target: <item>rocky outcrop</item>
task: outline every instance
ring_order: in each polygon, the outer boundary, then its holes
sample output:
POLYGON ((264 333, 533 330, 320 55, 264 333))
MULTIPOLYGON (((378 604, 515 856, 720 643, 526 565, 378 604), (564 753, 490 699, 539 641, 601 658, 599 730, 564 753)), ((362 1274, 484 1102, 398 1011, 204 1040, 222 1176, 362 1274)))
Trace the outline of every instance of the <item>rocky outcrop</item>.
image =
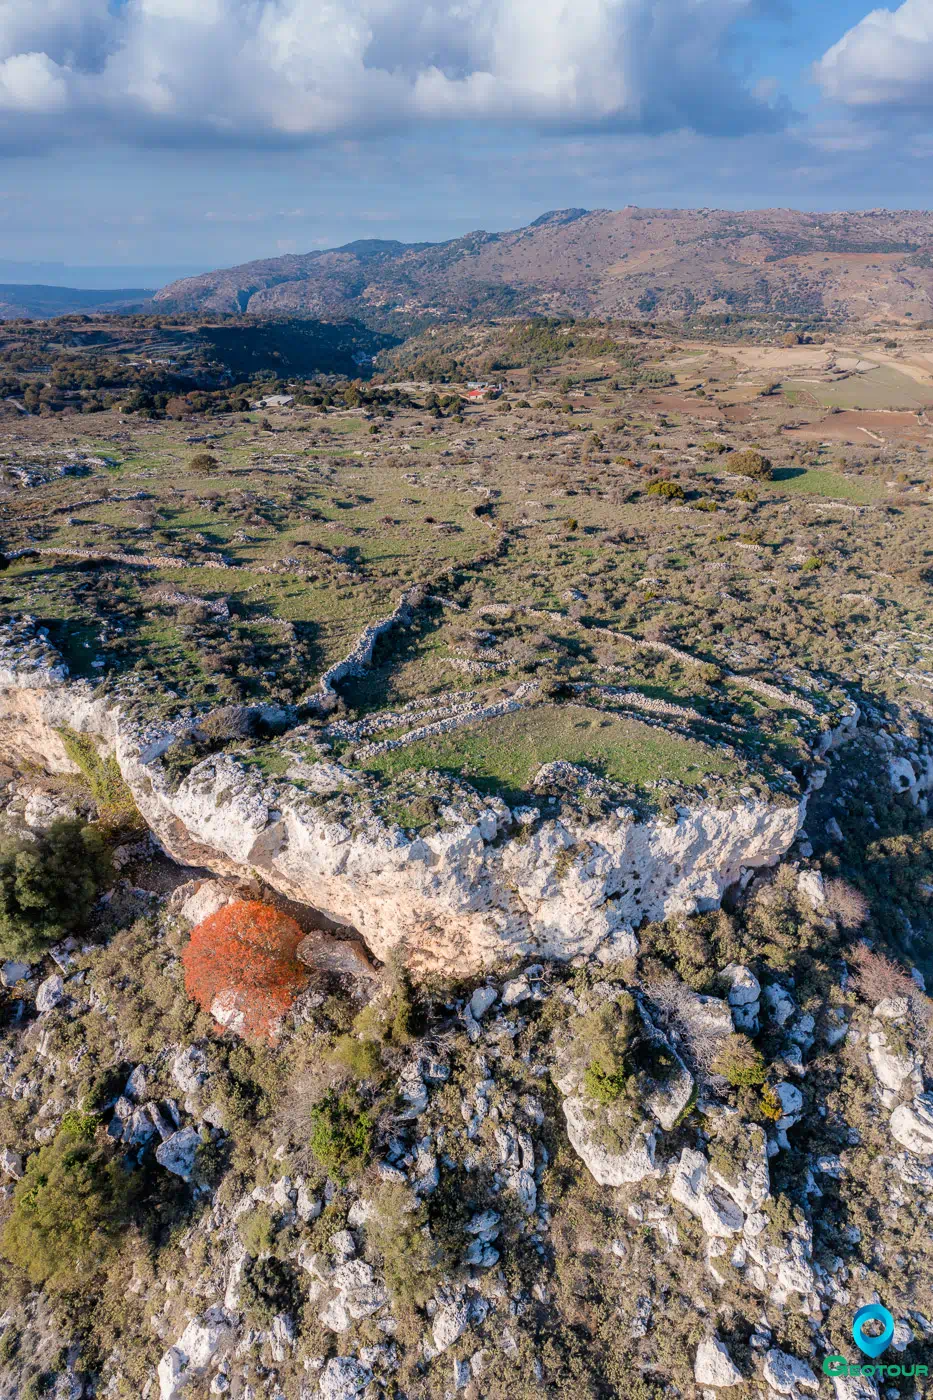
MULTIPOLYGON (((133 722, 118 699, 103 697, 86 682, 68 683, 46 647, 34 660, 30 636, 0 646, 0 754, 10 762, 38 764, 54 772, 75 771, 60 734, 63 727, 92 737, 99 746, 114 753, 141 812, 164 849, 178 861, 241 877, 259 876, 279 892, 357 930, 380 960, 404 944, 414 970, 449 970, 461 975, 530 953, 562 960, 604 948, 617 957, 635 953, 634 929, 643 921, 713 908, 748 868, 775 864, 795 839, 802 816, 798 805, 766 800, 748 790, 728 806, 702 802, 677 809, 676 819, 654 816, 641 820, 625 805, 593 818, 579 805, 576 816, 549 816, 534 808, 512 814, 502 801, 468 793, 471 808, 429 835, 410 837, 375 814, 361 792, 353 807, 353 827, 305 783, 269 779, 225 753, 205 758, 177 786, 159 760, 177 736, 172 729, 133 722)), ((376 638, 367 635, 352 659, 359 666, 376 638)))

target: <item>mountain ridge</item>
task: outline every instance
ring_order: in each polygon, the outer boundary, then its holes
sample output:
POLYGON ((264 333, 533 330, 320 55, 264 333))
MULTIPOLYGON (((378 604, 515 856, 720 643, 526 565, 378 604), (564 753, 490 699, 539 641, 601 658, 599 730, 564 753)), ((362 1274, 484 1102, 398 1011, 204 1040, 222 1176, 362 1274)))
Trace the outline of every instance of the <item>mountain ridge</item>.
POLYGON ((155 294, 155 304, 186 311, 354 317, 375 328, 409 332, 434 322, 528 314, 567 314, 673 320, 696 314, 760 313, 849 321, 933 318, 933 214, 924 211, 806 212, 782 209, 752 211, 645 209, 630 205, 620 210, 550 210, 525 227, 497 232, 478 230, 439 243, 363 239, 336 248, 263 259, 170 283, 155 294))

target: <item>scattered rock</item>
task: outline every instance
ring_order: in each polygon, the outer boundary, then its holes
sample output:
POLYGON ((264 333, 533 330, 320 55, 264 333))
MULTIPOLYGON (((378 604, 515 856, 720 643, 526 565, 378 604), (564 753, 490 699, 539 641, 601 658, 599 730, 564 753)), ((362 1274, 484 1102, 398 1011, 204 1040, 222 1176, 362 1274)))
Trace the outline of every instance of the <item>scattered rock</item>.
POLYGON ((46 1013, 58 1007, 63 1001, 65 997, 63 979, 60 974, 52 974, 41 983, 38 989, 36 997, 36 1008, 41 1013, 46 1013))
POLYGON ((819 1389, 819 1382, 811 1367, 806 1363, 785 1352, 772 1348, 767 1352, 763 1369, 763 1377, 767 1384, 780 1395, 793 1396, 796 1389, 811 1390, 815 1392, 819 1389))
POLYGON ((700 1343, 695 1359, 694 1374, 698 1384, 716 1389, 732 1387, 743 1383, 742 1374, 735 1365, 725 1345, 717 1339, 711 1338, 700 1343))
POLYGON ((897 1107, 891 1116, 890 1127, 892 1135, 899 1144, 917 1156, 927 1156, 933 1152, 933 1093, 928 1092, 914 1098, 912 1104, 904 1104, 897 1107))
POLYGON ((155 1153, 156 1160, 168 1171, 186 1181, 190 1181, 194 1168, 198 1151, 202 1141, 199 1131, 192 1127, 186 1127, 174 1133, 158 1146, 155 1153))

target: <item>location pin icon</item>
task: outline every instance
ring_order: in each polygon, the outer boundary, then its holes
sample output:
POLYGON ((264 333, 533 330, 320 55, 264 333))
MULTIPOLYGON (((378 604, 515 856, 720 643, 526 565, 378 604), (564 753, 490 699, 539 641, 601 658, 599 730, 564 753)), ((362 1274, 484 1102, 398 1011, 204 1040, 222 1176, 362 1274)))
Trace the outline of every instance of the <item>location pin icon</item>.
POLYGON ((853 1323, 853 1339, 862 1352, 873 1359, 879 1357, 886 1349, 892 1340, 894 1331, 894 1318, 886 1308, 879 1304, 871 1304, 862 1308, 856 1313, 853 1323), (873 1320, 880 1321, 885 1328, 879 1336, 866 1336, 863 1330, 865 1323, 873 1320))

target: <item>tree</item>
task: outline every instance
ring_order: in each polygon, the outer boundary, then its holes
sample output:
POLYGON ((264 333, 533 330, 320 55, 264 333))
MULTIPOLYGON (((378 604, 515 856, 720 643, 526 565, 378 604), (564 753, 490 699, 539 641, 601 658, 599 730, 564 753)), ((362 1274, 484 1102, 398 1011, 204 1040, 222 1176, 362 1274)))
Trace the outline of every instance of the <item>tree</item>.
POLYGON ((99 1141, 95 1130, 88 1131, 85 1115, 68 1115, 55 1139, 30 1157, 23 1177, 15 1188, 12 1210, 0 1239, 3 1255, 26 1273, 32 1283, 58 1289, 67 1288, 100 1263, 127 1222, 135 1184, 106 1140, 99 1141))
POLYGON ((76 820, 59 819, 45 835, 36 839, 10 838, 0 844, 0 956, 37 958, 52 944, 81 928, 87 921, 101 885, 110 867, 104 841, 99 831, 76 820))
POLYGON ((293 918, 260 901, 235 901, 202 921, 192 931, 190 940, 182 955, 186 992, 221 1026, 242 1035, 275 1043, 284 1017, 309 980, 308 968, 295 956, 304 934, 293 918))

